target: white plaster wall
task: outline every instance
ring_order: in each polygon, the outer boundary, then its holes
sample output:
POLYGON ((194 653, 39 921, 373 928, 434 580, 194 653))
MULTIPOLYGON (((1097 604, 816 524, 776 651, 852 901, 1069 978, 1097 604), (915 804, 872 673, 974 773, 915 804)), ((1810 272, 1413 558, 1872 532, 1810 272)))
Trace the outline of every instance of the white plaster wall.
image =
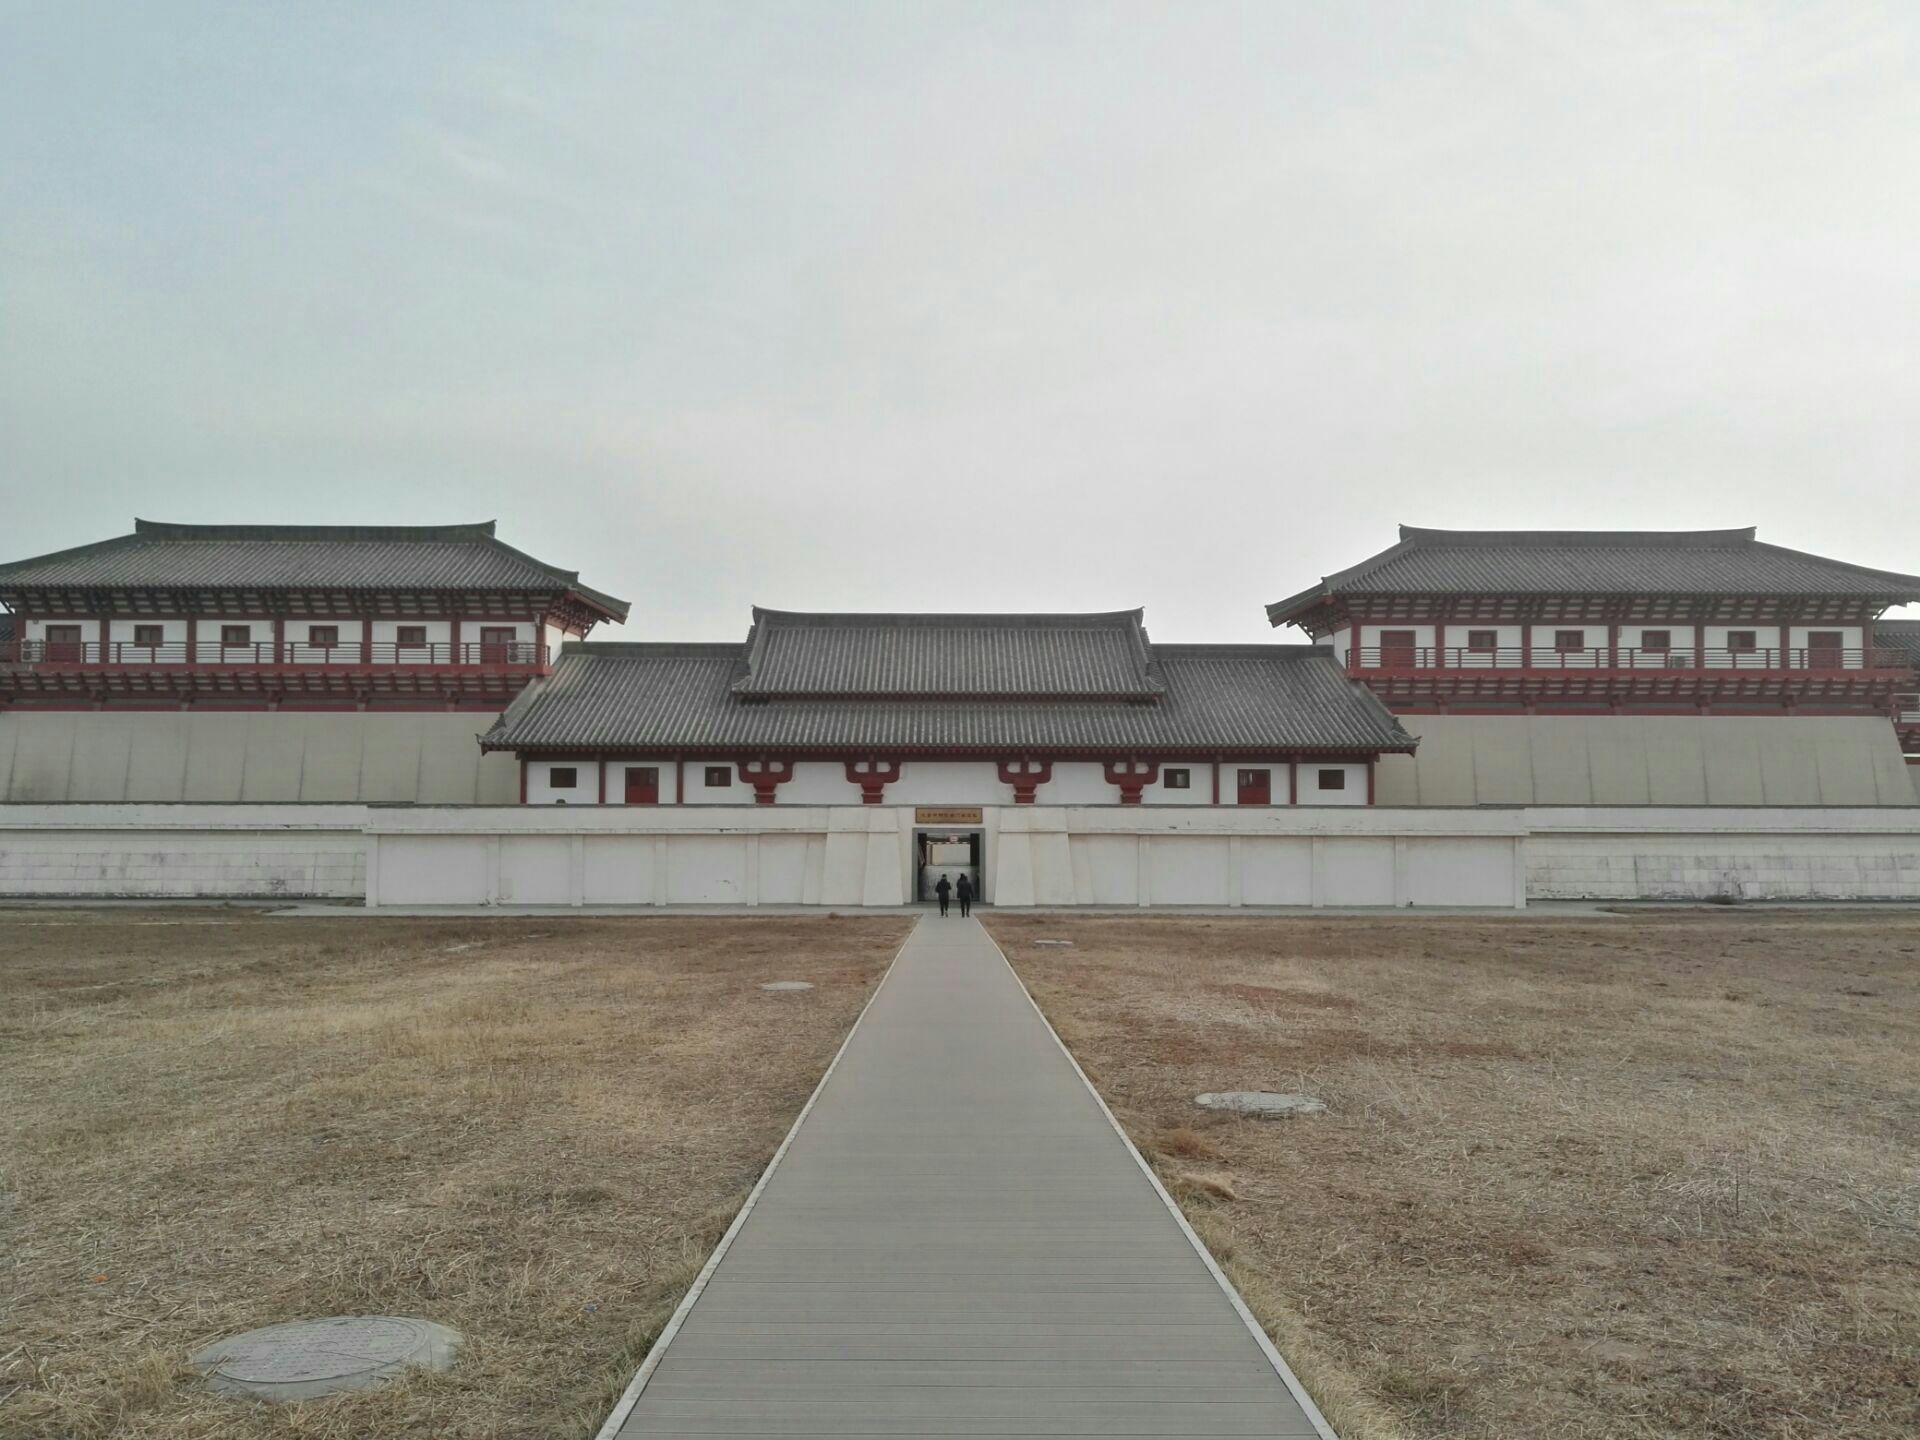
MULTIPOLYGON (((1118 804, 1120 791, 1106 780, 1104 766, 1097 762, 1058 761, 1054 763, 1051 781, 1036 790, 1036 801, 1043 804, 1118 804)), ((1012 787, 996 787, 996 801, 1004 803, 1012 800, 1012 787)))
POLYGON ((1763 654, 1750 655, 1727 651, 1727 636, 1731 630, 1753 631, 1756 649, 1762 652, 1778 649, 1783 641, 1781 627, 1749 624, 1729 625, 1707 625, 1702 628, 1704 655, 1702 663, 1710 668, 1724 668, 1743 665, 1747 666, 1776 665, 1782 663, 1780 656, 1769 657, 1763 654))
POLYGON ((1535 668, 1593 668, 1606 665, 1606 654, 1585 653, 1597 648, 1603 652, 1608 643, 1609 630, 1607 625, 1547 624, 1531 626, 1531 660, 1535 668), (1583 637, 1581 653, 1560 654, 1555 648, 1557 633, 1563 630, 1579 630, 1583 637))
MULTIPOLYGON (((1142 789, 1142 803, 1148 805, 1207 805, 1212 803, 1215 768, 1213 762, 1181 761, 1163 764, 1154 782, 1142 789), (1169 789, 1166 783, 1168 770, 1186 769, 1191 781, 1188 789, 1169 789)), ((1222 766, 1222 803, 1231 803, 1232 799, 1228 784, 1231 778, 1226 766, 1222 766)), ((1104 774, 1097 774, 1098 778, 1110 797, 1117 800, 1118 792, 1112 787, 1105 787, 1104 774)), ((1284 802, 1285 796, 1283 772, 1279 797, 1284 802)))
POLYGON ((1445 626, 1445 664, 1451 668, 1479 668, 1518 667, 1521 663, 1520 649, 1523 639, 1523 627, 1517 624, 1499 625, 1459 622, 1445 626), (1496 635, 1497 652, 1475 652, 1467 649, 1469 633, 1478 630, 1493 630, 1496 635))
MULTIPOLYGON (((737 764, 729 762, 690 759, 684 762, 684 777, 685 793, 681 803, 690 805, 726 804, 724 805, 753 804, 755 793, 751 784, 741 780, 737 764), (725 784, 709 785, 706 772, 711 768, 726 770, 725 784)), ((663 788, 669 792, 672 787, 667 776, 663 775, 663 788)), ((776 789, 776 804, 779 793, 776 789)))
POLYGON ((858 785, 847 781, 843 762, 803 761, 796 763, 794 778, 776 790, 777 803, 843 805, 861 803, 861 791, 858 785))
POLYGON ((17 896, 140 897, 357 897, 365 891, 364 828, 367 812, 364 806, 26 805, 0 808, 0 894, 17 896))
MULTIPOLYGON (((109 662, 131 665, 155 663, 153 651, 136 645, 136 629, 157 625, 162 629, 162 645, 182 647, 176 651, 162 653, 156 663, 180 664, 184 658, 189 622, 185 619, 117 618, 109 621, 109 662)), ((97 632, 88 638, 97 638, 97 632)))
POLYGON ((375 663, 423 664, 432 663, 436 653, 431 647, 442 647, 437 653, 443 663, 450 660, 451 621, 416 618, 374 619, 372 627, 375 663), (385 647, 398 645, 398 630, 403 626, 424 629, 426 645, 390 651, 385 647))
MULTIPOLYGON (((196 660, 207 662, 255 663, 261 656, 270 654, 274 636, 274 621, 269 617, 222 616, 198 619, 193 648, 196 660), (247 626, 248 640, 246 644, 229 647, 222 644, 223 626, 247 626)), ((358 619, 342 623, 341 642, 358 641, 358 619)), ((290 628, 286 633, 290 637, 294 633, 290 628)))
MULTIPOLYGON (((547 804, 590 805, 599 803, 599 761, 589 758, 578 759, 530 760, 527 764, 527 785, 526 796, 528 804, 547 804), (570 788, 553 784, 553 771, 569 769, 575 772, 576 784, 570 788)), ((613 801, 624 788, 624 783, 612 783, 619 773, 617 769, 609 777, 609 800, 613 801)), ((671 776, 670 771, 663 776, 663 783, 670 796, 671 776)))
MULTIPOLYGON (((1300 806, 1367 806, 1367 766, 1363 763, 1342 763, 1309 761, 1299 763, 1297 802, 1300 806), (1339 789, 1323 788, 1322 773, 1343 775, 1345 784, 1339 789)), ((1284 803, 1285 790, 1276 790, 1276 800, 1284 803)), ((1284 770, 1276 772, 1276 780, 1285 785, 1284 770)))

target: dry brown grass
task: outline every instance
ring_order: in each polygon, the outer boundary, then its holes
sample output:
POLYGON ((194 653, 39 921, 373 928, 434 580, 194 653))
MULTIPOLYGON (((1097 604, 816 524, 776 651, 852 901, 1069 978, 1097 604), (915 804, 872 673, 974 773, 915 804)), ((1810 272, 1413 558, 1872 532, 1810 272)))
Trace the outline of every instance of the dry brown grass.
POLYGON ((810 1091, 906 930, 905 919, 287 920, 241 912, 0 910, 0 1437, 343 1440, 368 1436, 496 1437, 589 1435, 599 1423, 810 1091), (282 1407, 207 1394, 183 1363, 196 1347, 228 1332, 295 1318, 354 1312, 409 1313, 454 1325, 470 1337, 455 1368, 361 1393, 282 1407), (810 979, 812 992, 767 994, 760 981, 810 979))
POLYGON ((1908 1440, 1920 1432, 1920 916, 1834 912, 1507 920, 990 917, 989 925, 1048 1014, 1347 1439, 1704 1436, 1908 1440), (1201 1090, 1302 1090, 1328 1101, 1328 1114, 1273 1122, 1209 1114, 1191 1103, 1201 1090), (1073 938, 1071 950, 1033 947, 1038 937, 1073 938))

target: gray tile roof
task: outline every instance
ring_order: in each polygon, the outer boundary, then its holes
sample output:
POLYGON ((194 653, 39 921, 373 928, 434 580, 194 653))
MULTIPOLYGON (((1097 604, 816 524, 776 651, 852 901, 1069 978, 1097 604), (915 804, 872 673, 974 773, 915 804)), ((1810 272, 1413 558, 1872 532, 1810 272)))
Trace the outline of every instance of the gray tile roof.
POLYGON ((1754 528, 1683 532, 1578 531, 1451 531, 1401 526, 1399 544, 1266 608, 1272 624, 1285 624, 1339 594, 1476 594, 1846 596, 1895 603, 1920 599, 1920 578, 1853 565, 1758 541, 1754 528))
POLYGON ((617 619, 626 616, 628 603, 580 584, 577 573, 545 564, 496 539, 494 522, 441 526, 254 526, 186 525, 136 520, 134 534, 0 565, 0 591, 61 588, 469 590, 570 591, 617 619))
POLYGON ((566 645, 552 676, 524 691, 481 742, 489 749, 882 755, 961 751, 1006 756, 1122 755, 1129 752, 1256 753, 1285 750, 1411 751, 1414 741, 1372 693, 1349 679, 1327 649, 1286 645, 1170 645, 1151 648, 1163 689, 1154 699, 1008 700, 829 698, 750 700, 735 691, 743 647, 729 644, 583 643, 566 645))
POLYGON ((1900 652, 1916 667, 1920 667, 1920 620, 1893 620, 1883 619, 1876 622, 1873 628, 1873 643, 1876 648, 1900 652))
POLYGON ((1074 614, 973 615, 787 612, 756 607, 735 692, 754 697, 898 696, 957 697, 1149 696, 1161 693, 1161 684, 1150 672, 1150 654, 1139 610, 1074 614))

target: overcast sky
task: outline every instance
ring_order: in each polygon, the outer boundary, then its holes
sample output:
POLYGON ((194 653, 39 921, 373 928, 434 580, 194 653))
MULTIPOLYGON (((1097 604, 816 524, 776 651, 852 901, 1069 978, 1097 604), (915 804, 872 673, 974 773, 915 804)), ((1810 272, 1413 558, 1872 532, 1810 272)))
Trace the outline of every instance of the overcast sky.
POLYGON ((132 521, 422 523, 497 518, 504 539, 635 602, 628 638, 735 638, 752 602, 793 608, 1094 609, 1144 604, 1157 639, 1272 639, 1261 606, 1392 543, 1395 527, 1759 527, 1763 538, 1884 568, 1920 572, 1920 5, 1896 3, 1055 3, 694 3, 0 4, 0 552, 9 559, 123 533, 132 521))

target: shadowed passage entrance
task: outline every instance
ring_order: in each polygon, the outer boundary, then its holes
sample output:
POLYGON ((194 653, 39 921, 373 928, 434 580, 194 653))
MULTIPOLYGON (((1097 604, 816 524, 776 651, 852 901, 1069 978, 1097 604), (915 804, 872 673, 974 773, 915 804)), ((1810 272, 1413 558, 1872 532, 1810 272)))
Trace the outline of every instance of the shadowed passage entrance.
POLYGON ((915 833, 915 852, 917 863, 916 897, 921 901, 931 903, 937 899, 934 888, 943 875, 956 886, 962 873, 970 877, 976 904, 988 900, 984 892, 984 833, 980 830, 945 829, 917 829, 915 833))

